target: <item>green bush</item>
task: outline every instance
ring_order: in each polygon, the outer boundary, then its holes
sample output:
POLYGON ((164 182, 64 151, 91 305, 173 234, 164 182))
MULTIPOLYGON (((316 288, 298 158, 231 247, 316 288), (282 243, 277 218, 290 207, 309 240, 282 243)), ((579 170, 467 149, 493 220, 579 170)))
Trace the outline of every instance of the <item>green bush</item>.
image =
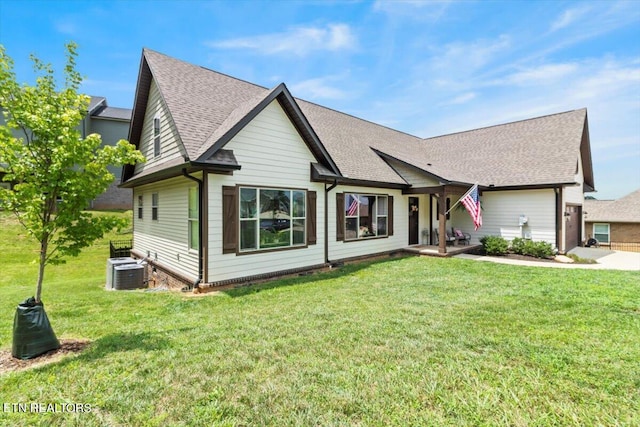
POLYGON ((485 236, 480 239, 480 241, 483 246, 484 250, 487 255, 504 255, 507 253, 509 246, 508 242, 503 238, 499 236, 485 236))
POLYGON ((511 251, 516 254, 524 255, 525 253, 525 249, 527 242, 528 241, 523 238, 514 238, 511 242, 511 251))
POLYGON ((543 241, 534 242, 534 241, 521 238, 515 238, 511 241, 510 248, 512 253, 540 258, 544 258, 552 256, 555 252, 553 247, 550 243, 543 241))
POLYGON ((540 241, 536 242, 528 241, 525 247, 527 253, 526 254, 534 257, 541 258, 545 258, 553 256, 555 252, 553 246, 549 243, 545 241, 540 241))

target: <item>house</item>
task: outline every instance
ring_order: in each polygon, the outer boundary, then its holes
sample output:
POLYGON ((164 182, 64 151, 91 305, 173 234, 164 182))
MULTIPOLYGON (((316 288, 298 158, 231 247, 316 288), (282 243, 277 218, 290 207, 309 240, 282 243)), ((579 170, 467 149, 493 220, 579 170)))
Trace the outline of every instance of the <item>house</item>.
MULTIPOLYGON (((127 139, 131 117, 132 110, 127 108, 112 107, 108 106, 106 98, 92 95, 88 109, 88 113, 81 124, 81 131, 83 138, 92 133, 97 133, 101 135, 103 144, 115 145, 121 139, 127 139)), ((115 176, 114 182, 110 186, 105 192, 93 200, 90 207, 93 209, 132 209, 132 190, 125 188, 120 188, 118 185, 121 180, 122 167, 109 167, 110 172, 115 176)))
MULTIPOLYGON (((108 106, 106 98, 99 96, 91 96, 87 113, 79 126, 79 130, 83 138, 92 133, 97 133, 101 135, 103 144, 115 145, 121 139, 126 139, 128 135, 132 109, 112 107, 108 106)), ((90 209, 132 209, 132 193, 130 189, 117 187, 121 180, 122 167, 109 167, 110 172, 115 176, 114 181, 106 191, 91 202, 90 209)), ((5 173, 0 163, 0 187, 11 188, 11 183, 2 181, 5 173)), ((5 125, 4 115, 0 113, 0 125, 5 125)), ((22 136, 16 133, 17 138, 22 136)))
MULTIPOLYGON (((147 162, 124 167, 121 187, 134 189, 134 255, 148 260, 154 270, 182 283, 220 284, 309 269, 332 262, 397 251, 415 244, 436 244, 436 232, 441 237, 454 226, 470 233, 472 244, 488 234, 548 241, 564 252, 580 243, 585 232, 582 217, 583 193, 594 190, 587 115, 583 109, 427 139, 423 139, 293 97, 284 83, 269 89, 146 49, 142 53, 129 138, 146 156, 147 162), (465 210, 447 210, 476 182, 480 188, 484 225, 477 232, 465 210)), ((445 239, 439 239, 437 250, 443 254, 447 252, 445 239)))
POLYGON ((585 227, 587 236, 595 238, 601 246, 607 246, 613 249, 640 251, 640 188, 622 198, 615 200, 597 200, 589 199, 584 202, 585 227))

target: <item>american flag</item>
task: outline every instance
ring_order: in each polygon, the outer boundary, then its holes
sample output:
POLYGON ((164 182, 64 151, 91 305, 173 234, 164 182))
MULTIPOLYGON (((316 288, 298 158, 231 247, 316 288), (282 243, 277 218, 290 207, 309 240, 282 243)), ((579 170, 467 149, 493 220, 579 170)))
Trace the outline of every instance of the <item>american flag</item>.
POLYGON ((349 196, 353 199, 347 210, 347 216, 353 216, 357 215, 359 202, 357 196, 349 196))
POLYGON ((477 231, 482 225, 482 220, 478 189, 478 185, 476 183, 460 200, 460 201, 466 209, 470 215, 474 223, 475 230, 477 231))

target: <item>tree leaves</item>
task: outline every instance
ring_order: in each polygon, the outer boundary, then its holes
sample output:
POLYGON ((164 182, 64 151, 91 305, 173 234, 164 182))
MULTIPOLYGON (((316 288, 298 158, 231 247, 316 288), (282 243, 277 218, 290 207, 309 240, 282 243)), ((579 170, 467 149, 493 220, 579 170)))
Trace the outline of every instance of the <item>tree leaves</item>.
MULTIPOLYGON (((32 56, 35 71, 38 75, 35 86, 17 84, 12 61, 0 44, 0 100, 7 125, 0 127, 0 163, 6 173, 3 180, 15 183, 13 190, 0 189, 0 203, 5 209, 13 211, 26 229, 41 245, 40 263, 42 272, 45 264, 59 264, 68 256, 75 256, 106 232, 122 224, 112 217, 93 215, 85 211, 92 200, 105 191, 115 178, 106 167, 143 162, 144 158, 134 146, 122 139, 114 146, 107 145, 103 147, 100 135, 92 134, 83 138, 79 128, 87 113, 90 97, 77 93, 83 78, 75 69, 76 43, 68 43, 64 86, 59 89, 51 66, 32 56)), ((38 279, 37 301, 42 282, 42 273, 38 279)))

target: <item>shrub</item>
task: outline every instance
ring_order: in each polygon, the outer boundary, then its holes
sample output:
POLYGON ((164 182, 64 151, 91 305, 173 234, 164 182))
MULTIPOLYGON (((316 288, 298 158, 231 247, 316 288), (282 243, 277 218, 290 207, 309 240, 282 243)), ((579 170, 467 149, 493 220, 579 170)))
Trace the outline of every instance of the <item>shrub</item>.
POLYGON ((511 243, 510 247, 511 249, 512 253, 540 258, 545 258, 554 255, 555 251, 552 245, 545 241, 534 242, 534 241, 521 238, 514 238, 511 243))
POLYGON ((485 236, 480 239, 480 241, 483 246, 484 250, 487 255, 504 255, 507 253, 509 245, 507 241, 503 238, 499 236, 485 236))
POLYGON ((511 251, 516 254, 524 255, 525 253, 525 247, 528 241, 522 238, 514 238, 511 242, 511 251))

